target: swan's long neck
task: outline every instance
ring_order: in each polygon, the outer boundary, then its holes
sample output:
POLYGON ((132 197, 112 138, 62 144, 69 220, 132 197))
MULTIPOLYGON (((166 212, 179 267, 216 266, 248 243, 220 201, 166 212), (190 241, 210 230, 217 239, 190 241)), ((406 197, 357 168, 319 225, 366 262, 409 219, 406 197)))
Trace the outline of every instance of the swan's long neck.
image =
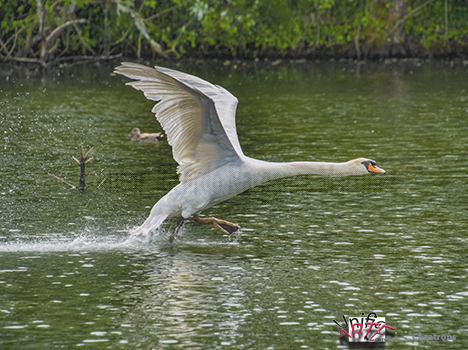
POLYGON ((347 176, 352 175, 351 168, 347 162, 342 163, 324 162, 298 162, 274 163, 258 161, 257 165, 261 170, 263 182, 291 176, 304 175, 335 176, 347 176))

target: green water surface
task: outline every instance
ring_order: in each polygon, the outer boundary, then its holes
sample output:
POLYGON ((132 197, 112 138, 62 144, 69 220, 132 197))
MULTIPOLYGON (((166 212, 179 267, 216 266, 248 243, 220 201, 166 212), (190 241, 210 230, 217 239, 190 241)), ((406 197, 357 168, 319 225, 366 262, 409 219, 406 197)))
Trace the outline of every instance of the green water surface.
POLYGON ((387 175, 344 178, 301 177, 284 179, 259 186, 203 212, 242 225, 242 231, 229 237, 188 220, 174 246, 166 242, 175 221, 165 223, 159 233, 143 238, 129 238, 128 230, 143 222, 154 203, 178 183, 176 165, 166 138, 157 145, 132 143, 127 136, 134 126, 145 132, 163 131, 151 112, 154 103, 145 99, 142 93, 124 85, 128 79, 110 74, 116 64, 65 68, 41 72, 0 69, 0 349, 347 349, 349 345, 340 341, 339 328, 333 321, 374 311, 396 329, 386 342, 387 349, 467 349, 468 340, 468 230, 468 67, 440 63, 398 62, 390 64, 316 63, 279 64, 253 63, 224 66, 220 61, 194 64, 188 62, 171 66, 223 86, 239 98, 237 125, 240 142, 246 155, 268 161, 318 160, 340 161, 369 156, 387 171, 387 175), (81 143, 94 159, 87 166, 87 191, 82 194, 49 175, 53 174, 77 186, 79 169, 71 157, 78 156, 81 143), (456 340, 414 340, 412 334, 456 335, 456 340))

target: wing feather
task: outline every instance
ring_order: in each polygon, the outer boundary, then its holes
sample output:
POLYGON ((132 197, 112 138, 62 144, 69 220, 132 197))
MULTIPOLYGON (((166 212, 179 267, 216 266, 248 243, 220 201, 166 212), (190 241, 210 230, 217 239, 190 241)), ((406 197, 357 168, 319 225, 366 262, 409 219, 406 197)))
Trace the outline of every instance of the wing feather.
POLYGON ((116 68, 115 72, 137 81, 126 83, 134 88, 143 92, 146 98, 155 101, 159 101, 152 110, 166 133, 169 144, 172 146, 174 159, 179 163, 178 172, 182 183, 200 174, 205 173, 243 156, 237 136, 235 124, 235 113, 237 105, 237 99, 225 89, 207 82, 197 77, 166 68, 160 67, 153 68, 133 63, 122 63, 122 65, 116 68))

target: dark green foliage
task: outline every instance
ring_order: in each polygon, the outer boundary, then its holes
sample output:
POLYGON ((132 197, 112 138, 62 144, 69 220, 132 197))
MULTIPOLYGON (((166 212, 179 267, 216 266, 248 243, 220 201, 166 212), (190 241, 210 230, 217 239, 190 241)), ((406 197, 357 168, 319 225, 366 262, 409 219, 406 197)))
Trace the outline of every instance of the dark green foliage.
POLYGON ((468 40, 468 2, 460 0, 396 0, 392 2, 381 0, 223 0, 142 0, 138 1, 122 0, 3 0, 0 10, 0 60, 36 61, 44 65, 82 56, 101 56, 106 57, 118 54, 127 56, 150 57, 154 55, 204 57, 208 56, 245 58, 266 57, 298 57, 337 56, 359 58, 370 58, 440 54, 449 55, 466 55, 468 40))

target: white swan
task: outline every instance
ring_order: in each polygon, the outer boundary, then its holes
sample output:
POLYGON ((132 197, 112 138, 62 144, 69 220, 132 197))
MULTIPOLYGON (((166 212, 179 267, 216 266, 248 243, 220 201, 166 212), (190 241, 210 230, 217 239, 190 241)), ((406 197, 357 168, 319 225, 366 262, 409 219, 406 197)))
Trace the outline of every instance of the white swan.
POLYGON ((159 227, 167 218, 180 217, 176 227, 170 238, 171 243, 185 220, 192 215, 195 221, 209 224, 227 235, 239 229, 238 225, 214 218, 199 218, 200 212, 264 182, 285 177, 306 174, 333 176, 362 175, 372 173, 386 173, 383 169, 377 167, 375 161, 363 157, 341 163, 319 162, 303 162, 273 163, 250 158, 243 154, 236 132, 235 115, 238 100, 225 89, 194 76, 159 66, 154 68, 127 62, 114 69, 116 73, 138 81, 126 83, 136 89, 142 91, 149 100, 160 101, 152 110, 165 131, 175 159, 179 165, 177 171, 180 177, 180 183, 154 205, 149 216, 143 224, 131 233, 136 234, 146 233, 159 227))

